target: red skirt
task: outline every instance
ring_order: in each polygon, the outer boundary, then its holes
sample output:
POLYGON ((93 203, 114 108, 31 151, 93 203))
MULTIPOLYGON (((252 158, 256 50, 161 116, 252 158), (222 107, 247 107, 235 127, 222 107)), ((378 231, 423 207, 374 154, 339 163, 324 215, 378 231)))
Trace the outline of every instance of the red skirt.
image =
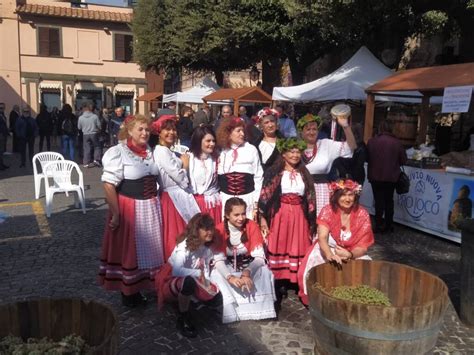
MULTIPOLYGON (((185 277, 176 277, 172 276, 172 266, 168 263, 166 263, 157 274, 155 282, 155 287, 157 294, 158 309, 161 310, 165 302, 169 302, 176 301, 179 293, 182 289, 185 277)), ((204 287, 196 278, 197 286, 193 296, 200 301, 208 301, 213 299, 219 292, 217 286, 211 283, 208 288, 204 287)))
POLYGON ((142 290, 153 289, 155 273, 157 269, 139 269, 138 266, 135 236, 135 200, 118 194, 118 201, 120 217, 120 222, 119 226, 116 230, 112 231, 109 226, 111 215, 110 211, 107 217, 105 231, 103 240, 100 260, 99 283, 107 290, 119 290, 126 295, 131 295, 142 290))
POLYGON ((272 220, 268 237, 268 255, 269 265, 274 275, 275 279, 286 279, 293 283, 297 283, 297 273, 302 261, 311 245, 309 225, 303 211, 301 204, 290 204, 282 202, 279 210, 272 220))
POLYGON ((202 213, 206 213, 210 215, 213 219, 216 225, 222 222, 222 207, 221 203, 216 204, 214 207, 210 207, 206 205, 206 203, 204 195, 196 194, 195 193, 194 197, 199 208, 201 212, 202 213))
POLYGON ((173 202, 167 192, 163 192, 161 196, 161 205, 163 217, 163 241, 165 262, 170 257, 176 245, 176 240, 179 235, 184 231, 186 224, 185 222, 175 207, 173 202))

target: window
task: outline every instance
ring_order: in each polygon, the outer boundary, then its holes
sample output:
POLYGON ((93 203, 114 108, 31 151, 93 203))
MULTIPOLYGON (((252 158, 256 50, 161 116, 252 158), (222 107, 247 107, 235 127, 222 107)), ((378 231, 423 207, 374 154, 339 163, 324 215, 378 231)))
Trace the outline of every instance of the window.
POLYGON ((127 62, 131 61, 133 57, 132 45, 133 37, 132 35, 114 33, 114 60, 120 61, 127 62))
POLYGON ((38 55, 43 56, 61 56, 60 35, 60 28, 44 27, 38 27, 38 55))

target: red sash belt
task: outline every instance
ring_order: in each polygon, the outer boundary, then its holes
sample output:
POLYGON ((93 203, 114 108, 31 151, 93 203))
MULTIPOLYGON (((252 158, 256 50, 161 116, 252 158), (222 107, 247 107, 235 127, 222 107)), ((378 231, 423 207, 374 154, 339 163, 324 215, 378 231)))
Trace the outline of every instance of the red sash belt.
POLYGON ((283 194, 280 199, 281 203, 284 203, 294 205, 298 205, 302 203, 302 196, 299 195, 294 193, 289 193, 287 194, 283 194))

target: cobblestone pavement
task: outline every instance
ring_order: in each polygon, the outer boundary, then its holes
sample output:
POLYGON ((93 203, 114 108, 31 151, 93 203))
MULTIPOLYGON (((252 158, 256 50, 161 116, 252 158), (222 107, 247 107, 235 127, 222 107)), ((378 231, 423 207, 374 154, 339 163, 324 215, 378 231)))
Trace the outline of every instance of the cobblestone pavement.
MULTIPOLYGON (((102 290, 97 285, 98 258, 107 208, 100 183, 100 168, 83 169, 86 188, 87 214, 83 215, 80 210, 75 209, 72 196, 57 195, 54 199, 54 205, 52 217, 46 220, 44 213, 44 190, 39 200, 34 200, 33 180, 31 167, 20 169, 18 156, 7 156, 5 160, 12 167, 7 171, 0 171, 0 302, 5 303, 40 297, 79 297, 98 300, 111 305, 118 315, 120 322, 120 354, 177 353, 181 354, 224 353, 247 354, 289 354, 312 353, 313 347, 310 318, 307 311, 299 302, 294 294, 284 301, 278 320, 266 321, 248 321, 227 325, 222 325, 217 314, 205 307, 194 311, 199 327, 199 336, 195 339, 182 338, 175 330, 175 309, 168 304, 160 313, 156 307, 156 297, 152 292, 148 293, 150 301, 146 308, 129 310, 121 305, 119 294, 102 290)), ((373 258, 405 263, 433 273, 439 276, 448 284, 453 305, 449 306, 438 342, 432 354, 474 354, 474 330, 461 325, 455 309, 459 303, 459 272, 460 250, 459 245, 400 226, 396 226, 396 232, 390 235, 376 235, 376 246, 369 252, 373 258)))

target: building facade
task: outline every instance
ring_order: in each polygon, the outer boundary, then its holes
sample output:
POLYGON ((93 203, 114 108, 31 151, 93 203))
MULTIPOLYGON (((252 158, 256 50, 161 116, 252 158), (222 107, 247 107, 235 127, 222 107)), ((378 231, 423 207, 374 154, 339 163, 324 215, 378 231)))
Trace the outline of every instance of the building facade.
POLYGON ((40 104, 45 104, 50 111, 54 106, 60 108, 67 103, 77 110, 85 100, 93 103, 97 109, 108 107, 124 106, 127 111, 146 113, 147 109, 146 102, 135 100, 147 91, 147 77, 132 60, 132 45, 133 37, 129 27, 134 10, 130 8, 95 5, 78 2, 70 2, 46 0, 3 0, 0 5, 0 102, 5 102, 8 110, 15 104, 29 106, 38 113, 40 104))

